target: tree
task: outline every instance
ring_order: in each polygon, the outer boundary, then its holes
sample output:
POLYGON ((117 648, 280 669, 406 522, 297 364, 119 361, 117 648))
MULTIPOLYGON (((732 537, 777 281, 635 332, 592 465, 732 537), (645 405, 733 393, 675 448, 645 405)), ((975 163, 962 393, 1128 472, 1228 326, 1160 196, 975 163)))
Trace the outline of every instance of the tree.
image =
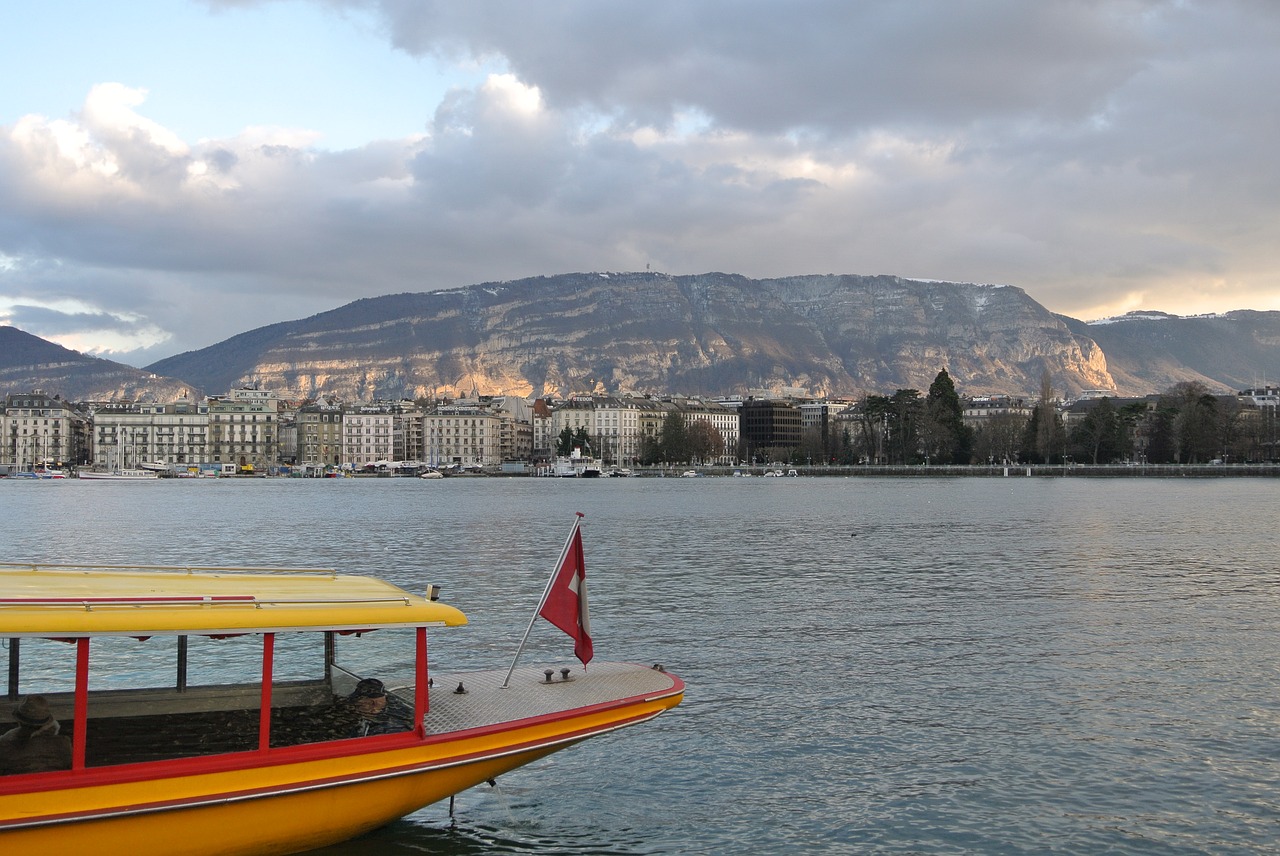
POLYGON ((725 454, 723 435, 708 419, 696 419, 687 426, 686 435, 687 446, 691 457, 704 462, 711 461, 725 454))
POLYGON ((1087 413, 1071 432, 1070 443, 1073 457, 1090 461, 1094 464, 1109 463, 1125 458, 1131 453, 1132 445, 1120 413, 1116 410, 1109 397, 1102 397, 1087 413))
POLYGON ((919 426, 924 413, 924 403, 918 390, 912 389, 899 389, 889 400, 888 421, 887 430, 889 435, 886 442, 890 462, 899 464, 916 463, 920 461, 919 426))
POLYGON ((984 461, 1004 464, 1018 461, 1020 449, 1024 448, 1024 435, 1030 422, 1027 417, 1013 413, 1000 413, 985 419, 975 433, 974 444, 974 457, 980 462, 984 461))
POLYGON ((573 445, 573 433, 571 427, 565 426, 557 437, 556 448, 556 455, 563 457, 568 457, 571 453, 573 445))
POLYGON ((1049 463, 1059 456, 1065 453, 1065 431, 1061 418, 1058 414, 1050 375, 1047 369, 1042 373, 1039 399, 1034 407, 1022 447, 1027 458, 1043 463, 1049 463))
POLYGON ((1160 396, 1160 409, 1166 413, 1172 462, 1181 463, 1205 462, 1217 456, 1221 449, 1219 428, 1220 418, 1217 400, 1202 383, 1194 381, 1177 383, 1160 396))
POLYGON ((659 439, 656 437, 646 435, 640 439, 640 447, 638 453, 638 458, 641 463, 645 465, 652 465, 662 460, 661 453, 661 445, 659 439))
POLYGON ((968 464, 971 458, 973 431, 964 424, 962 407, 952 379, 945 368, 938 373, 930 387, 926 401, 926 418, 923 422, 921 431, 925 451, 931 460, 941 463, 968 464))
POLYGON ((659 441, 662 459, 669 462, 686 461, 690 458, 687 427, 684 415, 678 411, 672 411, 666 418, 662 427, 659 441))
POLYGON ((882 395, 868 395, 863 404, 860 417, 857 421, 858 435, 855 444, 867 461, 879 464, 886 463, 888 458, 886 446, 888 418, 890 407, 890 398, 882 395))
POLYGON ((556 454, 563 457, 569 457, 575 448, 580 449, 584 455, 590 455, 591 445, 588 433, 585 427, 580 426, 575 430, 567 426, 557 435, 556 454))

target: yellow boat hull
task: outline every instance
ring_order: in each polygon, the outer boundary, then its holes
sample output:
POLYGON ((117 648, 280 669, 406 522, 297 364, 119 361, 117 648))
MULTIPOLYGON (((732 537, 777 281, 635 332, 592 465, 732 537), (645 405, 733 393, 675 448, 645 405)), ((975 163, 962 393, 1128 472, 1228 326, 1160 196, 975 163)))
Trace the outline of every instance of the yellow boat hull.
POLYGON ((587 738, 649 719, 681 702, 683 692, 579 716, 465 736, 442 735, 405 748, 195 774, 0 795, 0 847, 4 852, 83 853, 130 856, 215 856, 297 853, 345 840, 587 738))

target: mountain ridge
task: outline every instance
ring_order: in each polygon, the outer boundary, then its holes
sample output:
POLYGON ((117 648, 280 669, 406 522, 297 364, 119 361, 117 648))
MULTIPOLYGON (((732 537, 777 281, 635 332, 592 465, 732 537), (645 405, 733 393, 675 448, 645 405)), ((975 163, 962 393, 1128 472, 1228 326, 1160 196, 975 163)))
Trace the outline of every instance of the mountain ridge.
POLYGON ((526 395, 620 391, 725 394, 761 388, 803 387, 816 394, 851 394, 901 386, 926 386, 944 364, 973 390, 1002 391, 1016 386, 1036 389, 1041 371, 1047 367, 1071 390, 1112 386, 1101 351, 1015 287, 916 281, 890 276, 819 275, 757 280, 726 273, 691 275, 596 272, 483 283, 456 289, 365 298, 297 322, 273 326, 273 343, 261 348, 262 329, 153 364, 152 371, 186 377, 213 388, 238 382, 254 382, 304 395, 334 394, 351 399, 482 392, 526 395))
POLYGON ((1147 312, 1091 323, 1050 312, 1016 286, 907 279, 890 275, 802 275, 760 280, 726 272, 679 276, 650 272, 581 272, 363 298, 309 317, 266 325, 136 370, 62 349, 29 358, 25 372, 0 339, 0 380, 10 387, 58 388, 60 374, 33 368, 73 354, 85 380, 67 387, 66 397, 138 397, 151 388, 219 392, 251 383, 297 398, 332 395, 349 401, 479 393, 523 395, 622 392, 718 395, 801 388, 814 395, 854 395, 926 387, 944 367, 964 394, 1036 395, 1046 369, 1058 393, 1069 396, 1094 388, 1129 396, 1158 392, 1179 381, 1196 380, 1216 389, 1247 387, 1257 376, 1280 376, 1280 313, 1247 311, 1187 318, 1147 312))

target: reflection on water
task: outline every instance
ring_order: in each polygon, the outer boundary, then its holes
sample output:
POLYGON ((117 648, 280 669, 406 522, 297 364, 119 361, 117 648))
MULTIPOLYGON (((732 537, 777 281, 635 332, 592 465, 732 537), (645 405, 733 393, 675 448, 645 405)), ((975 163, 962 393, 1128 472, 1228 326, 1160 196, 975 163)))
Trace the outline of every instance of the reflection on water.
MULTIPOLYGON (((684 704, 649 724, 582 744, 457 798, 453 825, 444 802, 325 854, 658 853, 1269 853, 1280 811, 1280 651, 1273 537, 1276 484, 1268 480, 762 479, 172 481, 155 484, 0 483, 0 531, 12 559, 330 566, 385 577, 414 590, 436 582, 473 623, 431 636, 432 662, 450 669, 506 666, 577 511, 582 512, 597 657, 666 665, 690 684, 684 704)), ((568 664, 572 655, 562 633, 540 626, 525 657, 568 664)))

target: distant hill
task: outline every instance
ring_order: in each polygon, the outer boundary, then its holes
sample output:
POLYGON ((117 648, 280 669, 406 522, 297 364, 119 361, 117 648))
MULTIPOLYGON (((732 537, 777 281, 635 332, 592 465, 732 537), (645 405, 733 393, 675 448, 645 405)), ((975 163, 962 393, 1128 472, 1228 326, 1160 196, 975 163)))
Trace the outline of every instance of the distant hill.
POLYGON ((24 392, 39 389, 71 401, 127 399, 174 400, 186 388, 197 396, 201 390, 182 381, 154 375, 151 371, 85 355, 63 347, 10 326, 0 326, 0 392, 24 392))
POLYGON ((1102 350, 1017 288, 906 280, 890 276, 807 276, 760 280, 727 274, 676 276, 654 273, 580 273, 470 286, 452 290, 364 299, 310 318, 257 329, 207 348, 159 361, 148 368, 216 391, 249 381, 302 396, 333 394, 351 401, 480 391, 523 395, 596 391, 673 392, 716 395, 797 386, 816 394, 851 394, 926 387, 944 366, 966 393, 1033 391, 1046 367, 1065 392, 1114 387, 1102 350))
POLYGON ((1280 313, 1242 310, 1219 315, 1183 317, 1153 312, 1131 313, 1125 316, 1087 324, 1069 319, 1063 319, 1077 334, 1091 337, 1106 353, 1109 368, 1119 387, 1152 392, 1162 391, 1178 381, 1200 381, 1212 388, 1245 389, 1269 380, 1272 384, 1280 380, 1280 313))

